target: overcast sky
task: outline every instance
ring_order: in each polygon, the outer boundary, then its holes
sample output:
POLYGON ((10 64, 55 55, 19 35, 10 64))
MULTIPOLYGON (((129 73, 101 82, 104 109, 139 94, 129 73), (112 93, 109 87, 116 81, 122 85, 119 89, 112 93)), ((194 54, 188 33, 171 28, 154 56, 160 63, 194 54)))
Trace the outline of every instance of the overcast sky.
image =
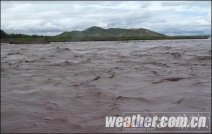
POLYGON ((16 1, 8 2, 10 1, 1 1, 1 29, 2 29, 9 33, 39 34, 48 35, 54 35, 65 31, 82 30, 92 26, 99 26, 105 28, 144 28, 170 35, 184 35, 211 34, 211 1, 191 1, 187 2, 183 1, 177 1, 173 2, 169 1, 159 1, 155 2, 151 1, 147 2, 148 1, 104 1, 100 2, 92 1, 36 1, 24 1, 20 2, 16 1))

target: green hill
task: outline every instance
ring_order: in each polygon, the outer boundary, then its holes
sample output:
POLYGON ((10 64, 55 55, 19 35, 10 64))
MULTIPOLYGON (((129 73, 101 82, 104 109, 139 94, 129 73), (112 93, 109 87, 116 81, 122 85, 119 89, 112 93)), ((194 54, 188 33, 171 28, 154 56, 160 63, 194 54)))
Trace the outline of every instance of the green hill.
POLYGON ((141 28, 137 29, 133 29, 113 28, 105 29, 98 27, 94 26, 82 31, 78 31, 64 32, 58 35, 54 36, 43 36, 35 35, 15 34, 8 34, 1 30, 1 41, 2 43, 21 44, 46 43, 53 42, 60 42, 81 41, 113 41, 132 40, 152 40, 173 39, 205 39, 210 37, 206 35, 196 36, 169 36, 159 33, 147 29, 141 28))
POLYGON ((67 41, 74 41, 93 40, 120 40, 137 39, 149 39, 165 37, 167 36, 156 32, 141 28, 137 29, 129 29, 113 28, 105 29, 98 27, 94 26, 82 31, 77 31, 65 32, 61 34, 56 36, 57 39, 64 39, 67 41))

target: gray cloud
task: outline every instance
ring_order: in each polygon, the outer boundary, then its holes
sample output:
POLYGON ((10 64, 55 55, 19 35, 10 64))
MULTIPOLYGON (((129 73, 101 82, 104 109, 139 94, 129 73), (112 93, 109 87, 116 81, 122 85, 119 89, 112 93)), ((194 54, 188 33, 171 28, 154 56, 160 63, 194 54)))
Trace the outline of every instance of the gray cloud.
POLYGON ((180 34, 211 34, 210 27, 211 29, 211 2, 207 1, 202 2, 198 1, 177 1, 173 2, 169 1, 159 1, 155 2, 151 1, 150 2, 144 1, 104 1, 100 2, 92 1, 44 1, 25 1, 20 2, 16 1, 3 1, 1 4, 1 28, 9 33, 39 34, 50 35, 58 34, 64 31, 83 30, 91 26, 99 26, 105 28, 113 27, 128 28, 145 28, 171 35, 180 34))

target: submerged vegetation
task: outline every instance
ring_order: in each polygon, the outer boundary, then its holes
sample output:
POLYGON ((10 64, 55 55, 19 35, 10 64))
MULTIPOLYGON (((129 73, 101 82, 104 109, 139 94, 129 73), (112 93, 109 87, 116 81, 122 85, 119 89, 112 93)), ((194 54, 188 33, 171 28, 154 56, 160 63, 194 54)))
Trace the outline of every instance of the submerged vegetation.
POLYGON ((83 31, 77 31, 65 32, 58 35, 52 36, 43 36, 35 35, 15 34, 8 34, 1 30, 1 43, 20 44, 26 44, 41 43, 46 44, 44 43, 57 42, 61 42, 82 41, 112 41, 133 40, 154 40, 175 39, 206 39, 210 37, 208 36, 169 36, 142 28, 136 29, 129 29, 113 28, 105 29, 98 27, 94 26, 87 29, 83 31))

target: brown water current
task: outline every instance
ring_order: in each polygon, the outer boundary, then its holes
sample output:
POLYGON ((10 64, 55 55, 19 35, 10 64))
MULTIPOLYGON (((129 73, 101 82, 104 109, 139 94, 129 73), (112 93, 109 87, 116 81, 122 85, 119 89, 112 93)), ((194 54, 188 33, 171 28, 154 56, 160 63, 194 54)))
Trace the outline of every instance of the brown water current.
POLYGON ((62 43, 40 44, 23 44, 19 45, 7 44, 1 44, 1 132, 51 132, 122 132, 120 128, 105 128, 105 116, 118 115, 122 115, 122 112, 210 112, 211 106, 211 40, 206 39, 200 40, 180 40, 132 41, 78 42, 62 43))

